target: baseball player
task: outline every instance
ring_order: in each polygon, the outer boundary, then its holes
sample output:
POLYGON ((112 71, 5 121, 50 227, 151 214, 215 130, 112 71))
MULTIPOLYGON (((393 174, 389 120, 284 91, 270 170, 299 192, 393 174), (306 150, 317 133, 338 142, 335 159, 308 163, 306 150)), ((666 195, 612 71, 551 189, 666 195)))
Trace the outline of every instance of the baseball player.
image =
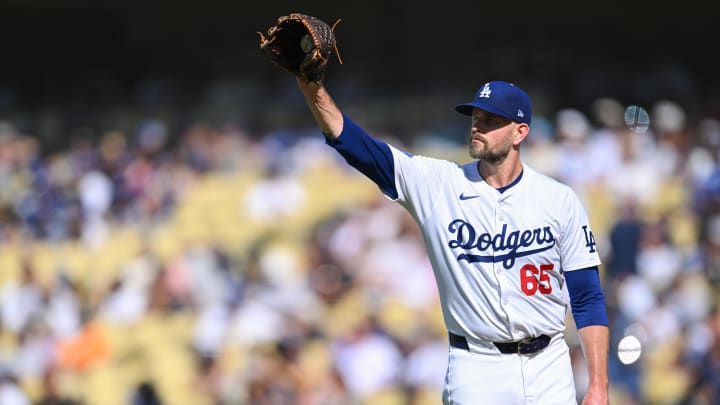
POLYGON ((449 332, 449 358, 443 395, 444 404, 577 404, 568 346, 563 337, 567 307, 570 303, 588 368, 589 382, 582 404, 608 404, 608 324, 605 303, 598 272, 600 260, 587 215, 577 195, 567 186, 538 173, 520 161, 520 146, 529 133, 532 111, 529 96, 517 86, 503 81, 491 81, 481 86, 472 101, 455 107, 456 111, 470 117, 469 154, 474 160, 462 165, 447 161, 409 154, 372 137, 339 109, 321 82, 298 79, 298 84, 316 121, 330 144, 354 167, 376 183, 384 194, 407 209, 420 227, 437 282, 445 323, 449 332))

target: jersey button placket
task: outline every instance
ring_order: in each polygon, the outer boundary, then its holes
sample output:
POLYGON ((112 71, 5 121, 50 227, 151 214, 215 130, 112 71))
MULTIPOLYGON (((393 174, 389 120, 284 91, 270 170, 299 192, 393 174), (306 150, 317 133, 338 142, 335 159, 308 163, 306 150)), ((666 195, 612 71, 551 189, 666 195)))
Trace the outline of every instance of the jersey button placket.
MULTIPOLYGON (((511 335, 515 335, 512 325, 509 303, 509 299, 507 297, 507 289, 502 287, 508 280, 501 276, 504 268, 502 260, 495 263, 494 264, 496 276, 498 279, 500 290, 500 295, 501 299, 499 303, 504 310, 509 331, 511 335)), ((496 235, 500 234, 506 224, 505 223, 506 218, 502 211, 504 203, 502 199, 497 199, 495 207, 495 213, 496 235)), ((499 251, 494 251, 495 256, 501 255, 507 251, 501 250, 499 251)))
MULTIPOLYGON (((495 207, 495 214, 496 222, 495 220, 496 232, 496 236, 502 228, 502 224, 503 218, 499 211, 499 200, 495 207)), ((495 274, 499 277, 501 273, 501 262, 494 262, 494 268, 495 274)), ((495 257, 502 252, 496 251, 493 244, 493 253, 495 257)))
MULTIPOLYGON (((500 233, 502 229, 503 225, 504 218, 502 214, 499 209, 501 204, 501 200, 497 200, 495 208, 495 212, 496 222, 495 220, 496 228, 496 235, 500 233)), ((494 267, 496 276, 500 277, 502 270, 502 262, 495 262, 494 267)), ((494 255, 502 254, 502 252, 496 251, 494 245, 493 247, 494 255)))
POLYGON ((504 217, 502 209, 503 205, 503 200, 499 199, 496 201, 495 210, 496 222, 497 226, 501 229, 504 221, 505 221, 505 217, 504 217))

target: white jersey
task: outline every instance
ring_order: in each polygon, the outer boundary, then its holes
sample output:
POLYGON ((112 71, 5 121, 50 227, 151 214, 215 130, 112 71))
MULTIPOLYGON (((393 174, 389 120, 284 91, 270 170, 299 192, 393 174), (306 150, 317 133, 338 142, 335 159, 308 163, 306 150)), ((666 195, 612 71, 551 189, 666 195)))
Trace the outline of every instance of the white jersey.
POLYGON ((567 186, 524 166, 520 180, 502 193, 486 183, 479 173, 477 160, 461 166, 448 161, 419 156, 411 156, 390 146, 395 166, 395 185, 398 195, 396 200, 408 210, 420 226, 436 278, 446 325, 449 331, 459 335, 494 341, 513 341, 544 334, 553 335, 564 331, 568 302, 563 273, 599 265, 600 261, 590 229, 587 215, 577 195, 567 186))

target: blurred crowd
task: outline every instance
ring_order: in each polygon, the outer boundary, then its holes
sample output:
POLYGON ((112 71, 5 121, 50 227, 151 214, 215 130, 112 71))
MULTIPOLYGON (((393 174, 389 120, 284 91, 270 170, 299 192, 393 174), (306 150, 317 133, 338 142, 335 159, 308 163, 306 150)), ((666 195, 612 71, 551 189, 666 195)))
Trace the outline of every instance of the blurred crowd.
MULTIPOLYGON (((161 119, 146 118, 132 132, 98 127, 99 137, 73 136, 67 148, 46 153, 36 134, 25 133, 6 120, 0 126, 0 405, 224 404, 434 404, 440 401, 447 359, 447 338, 432 274, 417 227, 408 214, 337 156, 316 128, 279 128, 266 134, 251 134, 245 127, 194 122, 176 131, 161 119)), ((684 107, 666 99, 647 107, 650 127, 626 125, 625 107, 617 99, 597 99, 588 111, 568 108, 535 118, 522 152, 526 164, 571 185, 585 202, 603 260, 601 270, 611 325, 610 375, 612 404, 714 404, 720 396, 720 316, 716 308, 720 291, 720 122, 710 117, 690 121, 684 107), (617 356, 617 342, 628 334, 643 342, 639 361, 624 365, 617 356)), ((369 131, 413 153, 467 162, 466 144, 439 132, 420 142, 400 141, 384 128, 368 126, 369 131)), ((582 352, 569 313, 566 339, 571 346, 579 398, 587 383, 582 352)))

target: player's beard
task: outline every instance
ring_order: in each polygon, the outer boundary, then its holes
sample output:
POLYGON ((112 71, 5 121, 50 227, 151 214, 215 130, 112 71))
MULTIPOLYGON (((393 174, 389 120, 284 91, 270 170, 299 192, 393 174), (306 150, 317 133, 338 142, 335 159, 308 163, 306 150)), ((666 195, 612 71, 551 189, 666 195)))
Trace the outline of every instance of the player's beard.
POLYGON ((499 145, 497 148, 493 149, 486 148, 484 143, 480 145, 471 143, 469 149, 469 154, 473 159, 477 159, 492 164, 498 164, 504 161, 512 148, 511 140, 506 143, 499 145), (483 148, 481 149, 473 146, 480 146, 483 148))

